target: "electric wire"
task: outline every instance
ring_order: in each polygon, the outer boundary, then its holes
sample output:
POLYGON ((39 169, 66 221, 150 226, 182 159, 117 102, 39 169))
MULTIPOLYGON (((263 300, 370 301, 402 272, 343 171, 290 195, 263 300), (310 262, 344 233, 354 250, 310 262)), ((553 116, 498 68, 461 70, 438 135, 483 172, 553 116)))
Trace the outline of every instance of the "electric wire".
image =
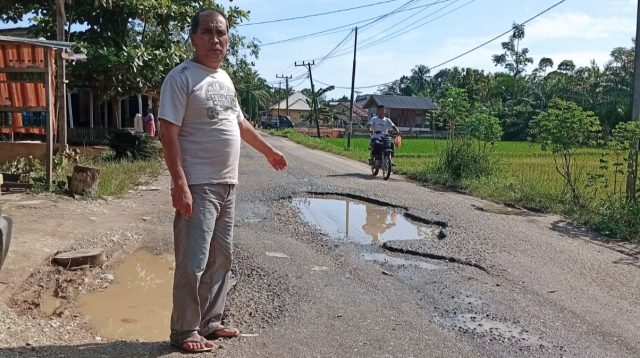
POLYGON ((389 35, 370 43, 364 43, 360 49, 363 50, 377 45, 403 35, 412 31, 422 26, 426 25, 435 21, 460 9, 472 3, 477 0, 471 0, 434 18, 427 21, 421 23, 411 28, 411 26, 424 20, 427 19, 457 2, 457 0, 453 2, 410 24, 389 34, 389 35), (408 28, 408 30, 402 31, 408 28))
MULTIPOLYGON (((439 0, 427 4, 399 10, 398 9, 394 10, 388 14, 380 16, 380 15, 344 25, 327 29, 320 31, 306 34, 285 39, 262 44, 260 44, 260 47, 264 47, 287 42, 328 35, 344 31, 348 28, 351 28, 355 25, 361 24, 367 22, 371 22, 371 23, 375 20, 387 15, 394 14, 432 6, 437 4, 449 2, 454 0, 439 0)), ((365 25, 359 28, 364 28, 365 25)))
MULTIPOLYGON (((510 27, 508 30, 477 46, 463 53, 445 61, 429 68, 431 70, 435 69, 440 67, 464 56, 479 49, 513 31, 513 27, 510 27)), ((530 22, 546 13, 550 11, 561 4, 568 0, 562 0, 557 2, 551 6, 531 17, 523 22, 519 23, 519 25, 524 25, 530 22)), ((379 84, 367 86, 358 86, 353 88, 362 89, 375 88, 390 84, 396 81, 396 80, 391 81, 379 84)), ((335 88, 340 89, 351 89, 351 87, 341 86, 335 86, 335 88)))
MULTIPOLYGON (((488 44, 509 33, 513 31, 513 28, 510 29, 491 39, 459 55, 432 67, 429 68, 432 70, 438 68, 453 61, 470 53, 488 44)), ((561 0, 539 13, 519 24, 520 25, 524 25, 528 23, 542 15, 550 11, 561 4, 567 0, 561 0)))
POLYGON ((257 22, 251 22, 243 24, 239 24, 236 26, 248 26, 265 24, 296 20, 303 19, 320 16, 337 13, 343 12, 369 7, 376 6, 382 4, 398 1, 399 0, 385 0, 387 1, 382 1, 370 4, 363 5, 344 9, 336 10, 320 13, 312 14, 280 19, 257 22))
MULTIPOLYGON (((406 7, 415 2, 420 0, 409 0, 404 4, 389 12, 385 14, 368 19, 368 20, 372 20, 361 28, 363 28, 391 15, 404 11, 406 7)), ((326 55, 320 58, 312 59, 319 62, 315 64, 316 68, 323 62, 327 59, 335 57, 334 53, 336 53, 341 44, 345 42, 348 37, 355 31, 352 28, 351 31, 344 40, 342 40, 340 44, 333 49, 326 55)), ((427 4, 425 8, 433 5, 438 3, 447 2, 453 0, 441 0, 428 4, 427 4)), ((359 22, 364 22, 363 20, 359 22)))
MULTIPOLYGON (((358 46, 358 50, 364 50, 379 44, 396 38, 416 29, 417 28, 433 22, 466 6, 475 1, 476 0, 471 0, 466 3, 430 20, 413 27, 406 31, 402 32, 404 30, 413 25, 434 15, 459 1, 460 0, 454 0, 454 1, 437 10, 430 13, 406 26, 387 35, 383 38, 371 42, 367 42, 382 34, 386 31, 393 28, 394 26, 388 28, 381 32, 362 41, 358 46)), ((352 51, 344 51, 333 56, 334 57, 338 57, 349 53, 352 51)))

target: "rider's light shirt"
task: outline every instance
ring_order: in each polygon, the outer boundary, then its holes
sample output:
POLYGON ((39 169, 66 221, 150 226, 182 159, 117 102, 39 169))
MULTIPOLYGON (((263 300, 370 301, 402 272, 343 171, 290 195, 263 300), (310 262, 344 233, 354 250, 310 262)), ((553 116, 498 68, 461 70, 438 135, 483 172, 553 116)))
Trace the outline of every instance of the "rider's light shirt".
POLYGON ((389 130, 389 129, 393 128, 394 124, 391 119, 387 117, 381 118, 377 117, 379 116, 374 116, 369 120, 369 124, 373 133, 374 137, 376 134, 374 133, 378 131, 383 135, 388 134, 389 130))

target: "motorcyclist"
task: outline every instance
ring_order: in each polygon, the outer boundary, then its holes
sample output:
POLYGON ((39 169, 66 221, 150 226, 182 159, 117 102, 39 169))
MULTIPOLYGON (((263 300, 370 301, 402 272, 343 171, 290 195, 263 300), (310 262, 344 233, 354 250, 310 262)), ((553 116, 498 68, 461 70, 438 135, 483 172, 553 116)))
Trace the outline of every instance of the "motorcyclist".
POLYGON ((385 109, 384 105, 377 105, 377 115, 371 118, 368 123, 368 129, 370 133, 370 147, 371 149, 370 166, 375 158, 375 153, 383 149, 384 141, 388 140, 392 149, 393 149, 393 143, 388 136, 389 129, 393 128, 399 136, 400 132, 397 126, 393 123, 391 119, 385 116, 385 109))

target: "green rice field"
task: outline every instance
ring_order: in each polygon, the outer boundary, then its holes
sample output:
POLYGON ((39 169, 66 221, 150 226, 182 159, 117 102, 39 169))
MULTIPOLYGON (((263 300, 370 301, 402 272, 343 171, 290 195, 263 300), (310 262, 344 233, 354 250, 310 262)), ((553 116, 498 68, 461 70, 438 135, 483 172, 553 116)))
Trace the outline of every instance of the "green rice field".
MULTIPOLYGON (((498 142, 492 148, 498 167, 498 174, 496 178, 485 178, 466 185, 464 189, 478 196, 515 203, 537 206, 543 209, 551 209, 564 190, 564 183, 556 168, 552 154, 541 150, 540 146, 527 142, 498 142)), ((429 167, 437 157, 438 152, 443 150, 447 140, 437 139, 420 139, 404 138, 401 147, 396 149, 394 171, 419 180, 427 180, 429 167)), ((604 149, 586 148, 575 151, 575 160, 582 182, 585 183, 589 174, 604 173, 610 182, 607 190, 600 187, 598 195, 608 194, 614 190, 619 191, 624 190, 624 177, 619 174, 616 176, 612 168, 604 172, 599 170, 601 157, 605 155, 610 162, 614 161, 611 154, 604 149)), ((347 140, 343 138, 324 138, 320 139, 288 132, 287 137, 304 145, 365 162, 369 155, 368 138, 352 138, 351 148, 347 150, 347 140)))

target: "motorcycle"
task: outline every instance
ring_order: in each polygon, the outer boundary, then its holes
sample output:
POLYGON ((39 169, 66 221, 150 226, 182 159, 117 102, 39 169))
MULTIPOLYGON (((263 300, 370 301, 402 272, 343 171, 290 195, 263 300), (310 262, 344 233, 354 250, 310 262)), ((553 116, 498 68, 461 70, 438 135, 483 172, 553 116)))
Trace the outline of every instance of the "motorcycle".
POLYGON ((388 134, 383 134, 379 131, 375 131, 371 137, 369 149, 371 150, 372 155, 369 160, 369 164, 371 168, 372 175, 376 177, 381 169, 382 171, 382 176, 384 180, 388 180, 392 171, 392 159, 394 155, 394 145, 391 136, 388 134))

